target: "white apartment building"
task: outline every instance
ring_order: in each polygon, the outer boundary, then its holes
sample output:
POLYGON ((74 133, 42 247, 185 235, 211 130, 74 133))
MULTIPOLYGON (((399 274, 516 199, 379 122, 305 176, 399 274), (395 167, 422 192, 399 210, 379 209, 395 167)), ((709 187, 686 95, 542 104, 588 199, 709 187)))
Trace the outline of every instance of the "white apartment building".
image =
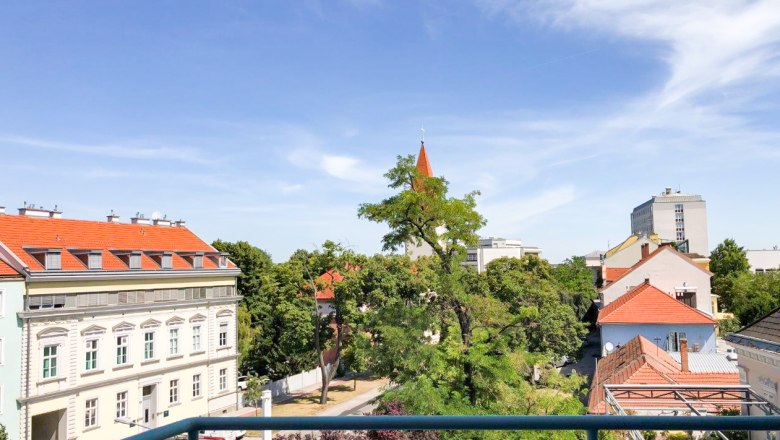
POLYGON ((698 254, 705 257, 709 256, 706 209, 706 203, 700 195, 686 194, 679 192, 673 192, 671 187, 667 187, 661 194, 652 196, 650 200, 634 208, 631 217, 631 233, 635 235, 646 235, 657 234, 662 242, 687 243, 687 249, 681 248, 684 253, 698 254))
POLYGON ((750 265, 750 271, 757 273, 771 272, 780 270, 780 250, 776 246, 772 249, 754 250, 745 250, 746 257, 750 265))
POLYGON ((20 389, 18 397, 20 439, 29 440, 100 440, 121 438, 188 417, 222 413, 236 407, 238 399, 236 384, 236 305, 239 300, 235 286, 238 269, 223 255, 188 230, 182 222, 173 223, 165 219, 151 220, 138 216, 129 223, 120 223, 114 214, 105 222, 62 219, 59 212, 25 207, 16 215, 0 215, 0 259, 25 277, 23 309, 14 312, 22 322, 20 389))
POLYGON ((494 260, 505 257, 512 258, 520 258, 526 255, 541 255, 542 249, 537 247, 524 246, 521 240, 488 237, 479 239, 477 246, 467 248, 466 260, 465 265, 476 268, 479 273, 485 271, 487 264, 494 260))

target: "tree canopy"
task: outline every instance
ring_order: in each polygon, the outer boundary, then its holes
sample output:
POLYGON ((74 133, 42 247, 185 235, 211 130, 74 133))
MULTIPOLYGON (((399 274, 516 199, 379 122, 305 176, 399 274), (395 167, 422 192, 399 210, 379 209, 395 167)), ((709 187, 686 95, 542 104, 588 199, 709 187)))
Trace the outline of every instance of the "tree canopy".
POLYGON ((734 239, 728 238, 721 243, 717 245, 710 255, 710 269, 716 277, 724 278, 732 275, 736 275, 749 271, 749 265, 744 248, 739 246, 734 239))

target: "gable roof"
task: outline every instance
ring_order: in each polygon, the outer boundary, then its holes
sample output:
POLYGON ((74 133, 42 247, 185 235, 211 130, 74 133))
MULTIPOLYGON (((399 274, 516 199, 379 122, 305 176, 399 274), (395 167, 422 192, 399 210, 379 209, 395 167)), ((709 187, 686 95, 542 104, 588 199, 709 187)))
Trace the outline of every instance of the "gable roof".
POLYGON ((637 384, 665 385, 670 384, 707 384, 734 385, 739 384, 739 376, 738 372, 725 373, 721 372, 682 372, 680 363, 675 360, 665 351, 642 336, 637 336, 599 361, 592 381, 589 399, 589 413, 598 414, 603 414, 607 412, 605 397, 604 385, 637 384))
POLYGON ((737 332, 726 336, 725 339, 736 344, 757 348, 768 351, 780 353, 780 306, 770 312, 766 315, 737 332))
POLYGON ((421 173, 427 177, 433 177, 433 172, 425 149, 424 142, 421 146, 420 151, 418 155, 417 165, 416 166, 421 173))
MULTIPOLYGON (((0 240, 30 272, 43 271, 44 267, 29 249, 57 249, 61 251, 61 271, 89 271, 83 259, 83 251, 100 251, 102 256, 102 271, 130 271, 127 265, 114 251, 172 252, 172 270, 193 270, 193 265, 187 260, 188 254, 197 253, 216 255, 220 253, 185 227, 120 223, 52 218, 34 218, 21 215, 0 215, 0 240)), ((141 253, 141 270, 160 270, 160 267, 148 253, 141 253)), ((219 269, 219 265, 210 258, 203 257, 203 269, 219 269)), ((233 269, 237 266, 228 261, 228 268, 233 269)))
POLYGON ((599 311, 598 320, 598 325, 607 324, 707 324, 714 325, 715 321, 703 312, 688 306, 648 283, 643 283, 609 304, 599 311))
POLYGON ((599 291, 603 291, 615 284, 615 283, 629 274, 640 268, 647 262, 651 260, 658 255, 666 251, 671 252, 692 266, 705 273, 709 276, 713 275, 711 272, 703 268, 691 259, 678 251, 671 246, 666 244, 662 244, 645 258, 642 259, 629 268, 629 269, 610 283, 602 287, 599 291))
MULTIPOLYGON (((613 255, 629 247, 640 240, 642 238, 646 235, 633 234, 626 238, 624 241, 605 252, 605 258, 611 257, 613 255)), ((646 236, 651 242, 656 244, 660 244, 660 237, 654 233, 646 236)))
POLYGON ((604 282, 612 282, 617 279, 630 270, 630 268, 606 267, 605 269, 605 273, 604 282))
POLYGON ((13 276, 17 276, 21 275, 19 272, 14 269, 4 261, 0 259, 0 276, 2 277, 13 276))

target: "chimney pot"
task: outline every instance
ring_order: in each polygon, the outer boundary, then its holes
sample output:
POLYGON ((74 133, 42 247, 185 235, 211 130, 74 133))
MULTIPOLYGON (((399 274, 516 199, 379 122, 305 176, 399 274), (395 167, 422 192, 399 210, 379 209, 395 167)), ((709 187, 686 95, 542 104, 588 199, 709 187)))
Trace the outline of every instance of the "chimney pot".
POLYGON ((688 356, 689 356, 687 343, 687 339, 684 338, 680 340, 680 347, 681 369, 682 372, 689 372, 689 361, 688 356))

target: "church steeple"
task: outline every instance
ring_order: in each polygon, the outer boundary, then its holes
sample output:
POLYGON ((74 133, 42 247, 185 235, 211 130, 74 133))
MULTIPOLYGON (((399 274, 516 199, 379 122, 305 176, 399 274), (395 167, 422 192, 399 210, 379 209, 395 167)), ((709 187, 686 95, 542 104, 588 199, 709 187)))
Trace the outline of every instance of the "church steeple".
POLYGON ((417 162, 417 167, 420 172, 427 177, 433 177, 433 173, 427 154, 426 149, 425 151, 424 141, 421 141, 421 146, 417 162))

